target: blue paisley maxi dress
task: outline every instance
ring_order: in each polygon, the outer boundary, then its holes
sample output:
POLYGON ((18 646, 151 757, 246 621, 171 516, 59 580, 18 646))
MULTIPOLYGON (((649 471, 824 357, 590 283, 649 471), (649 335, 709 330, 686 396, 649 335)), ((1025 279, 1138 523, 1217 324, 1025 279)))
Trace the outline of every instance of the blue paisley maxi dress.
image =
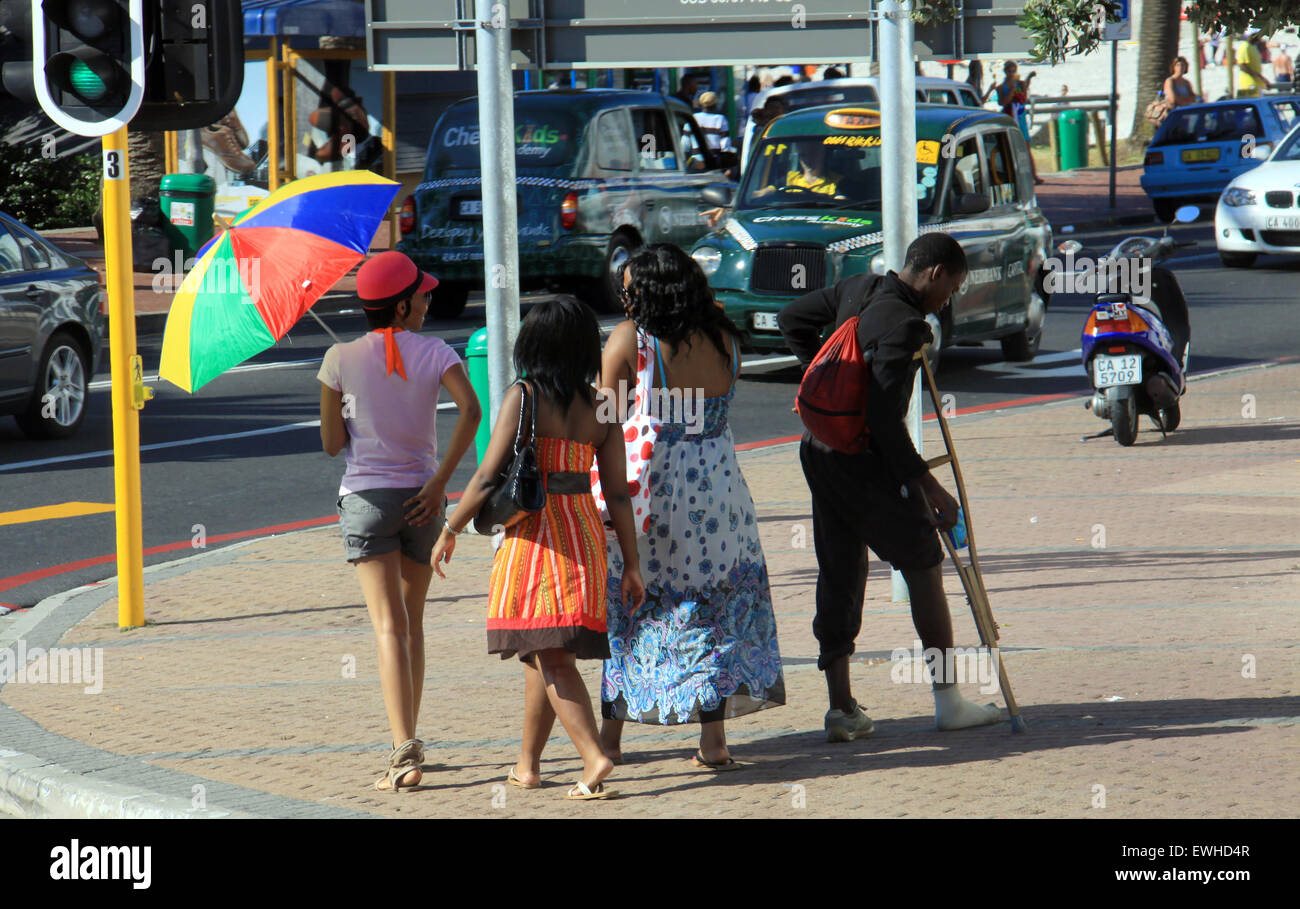
MULTIPOLYGON (((648 474, 651 490, 649 519, 638 523, 638 547, 647 598, 633 616, 619 596, 623 562, 618 546, 609 547, 607 619, 611 657, 603 664, 602 715, 607 718, 662 725, 715 721, 785 704, 784 682, 768 576, 752 497, 738 464, 727 417, 740 357, 733 344, 733 384, 726 395, 703 399, 703 421, 668 395, 648 474)), ((638 393, 654 387, 654 374, 665 375, 658 340, 653 338, 655 372, 647 369, 638 372, 638 393)))

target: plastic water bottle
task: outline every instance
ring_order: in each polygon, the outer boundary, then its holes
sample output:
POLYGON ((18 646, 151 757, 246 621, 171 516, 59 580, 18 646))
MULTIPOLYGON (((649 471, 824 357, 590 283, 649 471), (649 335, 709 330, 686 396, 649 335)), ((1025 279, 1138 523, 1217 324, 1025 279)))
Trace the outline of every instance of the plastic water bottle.
POLYGON ((957 522, 952 529, 948 531, 949 539, 954 549, 962 549, 968 546, 966 526, 964 516, 964 510, 959 507, 957 518, 957 522))

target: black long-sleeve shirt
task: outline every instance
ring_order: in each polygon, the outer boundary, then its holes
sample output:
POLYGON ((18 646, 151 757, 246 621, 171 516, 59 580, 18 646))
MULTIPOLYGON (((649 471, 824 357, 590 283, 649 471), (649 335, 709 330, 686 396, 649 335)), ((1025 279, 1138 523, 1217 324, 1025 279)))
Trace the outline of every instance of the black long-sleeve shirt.
POLYGON ((859 275, 848 277, 833 286, 809 293, 787 305, 780 313, 777 322, 788 345, 805 370, 822 346, 822 331, 829 325, 837 327, 854 316, 859 316, 858 339, 864 353, 873 359, 867 418, 871 449, 883 459, 896 480, 902 484, 927 472, 927 463, 917 452, 907 430, 906 416, 919 362, 912 356, 934 337, 925 319, 920 298, 892 271, 887 276, 859 275))

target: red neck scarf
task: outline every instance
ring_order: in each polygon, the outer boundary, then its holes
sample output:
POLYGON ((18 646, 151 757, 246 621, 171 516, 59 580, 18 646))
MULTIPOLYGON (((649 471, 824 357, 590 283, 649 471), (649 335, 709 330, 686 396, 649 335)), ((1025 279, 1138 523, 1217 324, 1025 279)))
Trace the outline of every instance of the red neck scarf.
POLYGON ((391 375, 395 369, 404 381, 407 377, 404 370, 404 366, 398 346, 395 339, 395 333, 404 330, 398 327, 389 327, 372 330, 385 336, 386 374, 391 375))

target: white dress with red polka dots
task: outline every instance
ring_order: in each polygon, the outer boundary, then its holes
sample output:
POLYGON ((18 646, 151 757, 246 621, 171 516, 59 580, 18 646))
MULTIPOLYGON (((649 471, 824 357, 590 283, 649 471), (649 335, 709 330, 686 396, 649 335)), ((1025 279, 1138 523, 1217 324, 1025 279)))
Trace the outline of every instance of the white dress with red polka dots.
MULTIPOLYGON (((607 621, 611 657, 603 664, 602 713, 608 717, 653 725, 716 721, 785 703, 784 682, 767 571, 752 497, 738 464, 726 413, 735 389, 735 369, 728 394, 685 403, 663 395, 648 409, 656 368, 662 372, 657 340, 638 335, 637 418, 625 423, 629 468, 637 519, 639 559, 646 588, 646 603, 632 615, 620 597, 623 563, 619 546, 609 546, 607 621)), ((739 352, 733 345, 733 365, 738 366, 739 352)))

